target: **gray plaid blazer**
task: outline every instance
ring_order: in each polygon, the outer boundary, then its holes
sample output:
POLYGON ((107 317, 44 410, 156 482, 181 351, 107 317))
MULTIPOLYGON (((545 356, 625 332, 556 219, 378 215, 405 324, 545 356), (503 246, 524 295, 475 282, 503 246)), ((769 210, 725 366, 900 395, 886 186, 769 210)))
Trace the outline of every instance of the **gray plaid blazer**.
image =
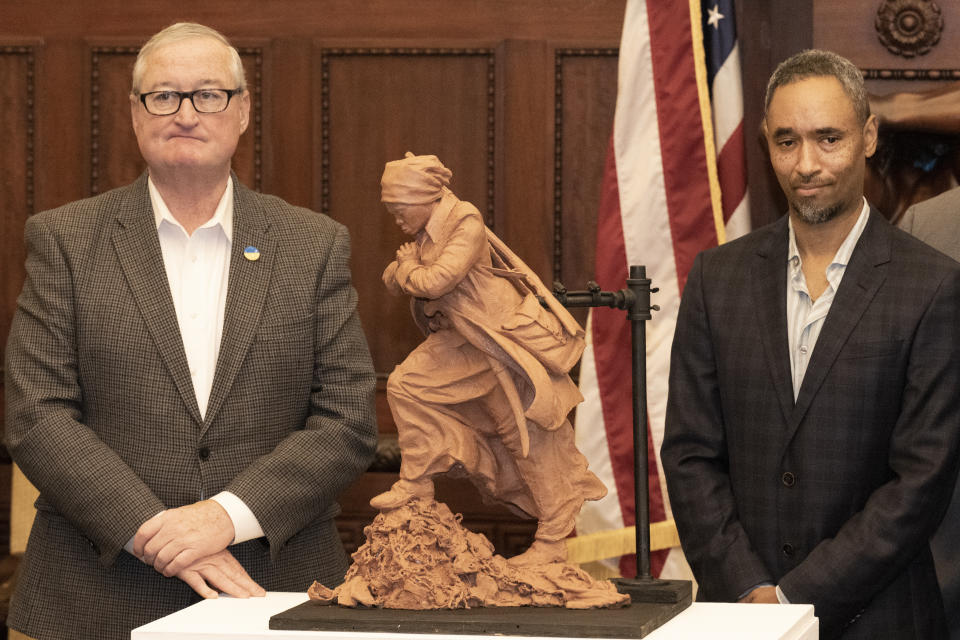
POLYGON ((791 602, 815 604, 823 638, 945 638, 944 613, 928 542, 946 508, 955 482, 960 435, 960 265, 890 225, 872 210, 821 332, 796 402, 793 396, 787 340, 786 301, 787 217, 743 238, 698 255, 685 286, 675 334, 662 461, 683 548, 700 585, 699 599, 731 602, 758 583, 779 584, 791 602))
POLYGON ((6 442, 12 456, 41 493, 8 624, 36 638, 129 638, 129 630, 200 599, 178 578, 165 578, 121 549, 142 523, 160 510, 188 504, 228 489, 249 505, 267 535, 229 548, 253 578, 268 590, 304 591, 315 578, 336 585, 348 565, 332 518, 340 511, 335 498, 369 465, 375 446, 374 373, 356 310, 356 294, 350 281, 347 229, 327 217, 248 190, 235 179, 234 232, 222 343, 206 417, 200 418, 166 276, 144 174, 135 184, 31 217, 26 224, 27 276, 10 333, 6 354, 6 442), (241 256, 245 246, 257 246, 262 257, 250 262, 241 256))

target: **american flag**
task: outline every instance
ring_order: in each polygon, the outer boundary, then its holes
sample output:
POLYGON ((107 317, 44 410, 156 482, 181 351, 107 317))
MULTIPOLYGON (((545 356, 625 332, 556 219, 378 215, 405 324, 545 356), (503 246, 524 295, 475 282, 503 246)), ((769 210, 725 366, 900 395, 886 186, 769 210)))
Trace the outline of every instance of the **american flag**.
MULTIPOLYGON (((650 514, 652 523, 671 519, 659 457, 666 403, 669 357, 680 295, 695 254, 749 229, 744 163, 741 86, 733 0, 703 2, 701 7, 689 0, 627 0, 619 58, 618 93, 612 139, 607 157, 598 216, 596 280, 606 291, 624 288, 629 264, 646 265, 648 276, 659 290, 651 300, 661 308, 647 324, 647 354, 650 514)), ((604 500, 585 504, 576 528, 579 535, 616 530, 634 525, 630 328, 624 311, 594 308, 587 321, 588 346, 581 362, 580 387, 586 400, 577 408, 576 433, 578 445, 610 492, 604 500)), ((651 554, 651 572, 666 577, 691 577, 679 547, 651 554)), ((620 557, 620 574, 634 576, 635 556, 620 557)))

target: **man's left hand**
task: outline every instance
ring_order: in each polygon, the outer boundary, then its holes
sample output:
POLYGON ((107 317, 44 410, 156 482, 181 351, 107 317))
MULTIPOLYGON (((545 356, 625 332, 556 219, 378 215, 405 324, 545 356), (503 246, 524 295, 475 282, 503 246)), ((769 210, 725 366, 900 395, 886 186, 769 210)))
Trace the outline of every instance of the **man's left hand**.
POLYGON ((739 601, 741 603, 756 603, 779 604, 775 586, 764 586, 756 588, 739 601))
POLYGON ((162 512, 145 522, 135 534, 133 549, 136 556, 168 577, 176 575, 199 560, 222 551, 233 541, 235 534, 233 522, 222 506, 212 499, 199 502, 162 512))

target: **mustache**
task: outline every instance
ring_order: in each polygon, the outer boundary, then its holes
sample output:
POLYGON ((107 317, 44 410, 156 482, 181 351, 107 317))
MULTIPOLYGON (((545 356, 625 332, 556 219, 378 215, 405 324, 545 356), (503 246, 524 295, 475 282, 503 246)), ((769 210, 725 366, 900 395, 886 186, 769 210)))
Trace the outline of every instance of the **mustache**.
POLYGON ((809 179, 801 179, 790 182, 793 188, 814 188, 828 186, 833 183, 828 181, 809 179))

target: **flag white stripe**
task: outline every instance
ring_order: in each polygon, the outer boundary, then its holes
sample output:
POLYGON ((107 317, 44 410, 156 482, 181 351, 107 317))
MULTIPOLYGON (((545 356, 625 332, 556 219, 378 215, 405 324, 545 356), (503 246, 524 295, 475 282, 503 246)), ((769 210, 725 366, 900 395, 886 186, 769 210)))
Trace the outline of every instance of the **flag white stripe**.
POLYGON ((712 88, 712 102, 715 139, 718 152, 723 149, 732 134, 740 125, 743 119, 743 101, 740 71, 739 47, 737 43, 733 48, 714 78, 712 88))

